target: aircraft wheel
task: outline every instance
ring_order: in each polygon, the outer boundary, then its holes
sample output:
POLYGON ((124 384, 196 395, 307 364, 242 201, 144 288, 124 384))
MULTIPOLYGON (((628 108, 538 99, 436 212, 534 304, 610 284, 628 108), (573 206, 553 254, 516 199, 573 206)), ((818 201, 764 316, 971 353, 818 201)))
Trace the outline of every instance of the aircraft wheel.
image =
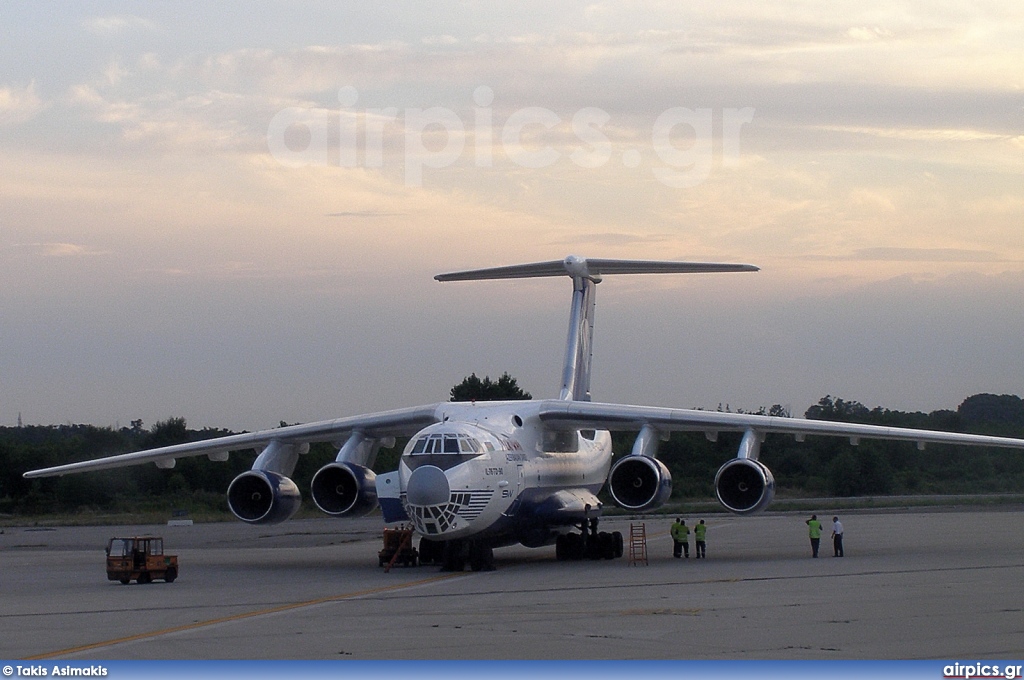
POLYGON ((470 552, 470 566, 473 572, 486 571, 494 571, 493 556, 493 550, 490 546, 472 545, 470 552))
POLYGON ((605 532, 601 532, 599 535, 599 551, 601 559, 609 560, 615 558, 615 543, 614 538, 611 533, 605 532))
POLYGON ((621 558, 624 553, 624 542, 622 532, 617 531, 612 533, 612 536, 614 548, 614 558, 621 558))
POLYGON ((429 541, 421 538, 419 542, 419 564, 424 565, 437 564, 438 560, 439 547, 443 549, 443 545, 435 541, 429 541))
POLYGON ((568 551, 566 539, 567 535, 561 534, 556 537, 555 549, 556 559, 558 561, 564 561, 568 559, 568 551))
POLYGON ((584 547, 581 534, 569 533, 562 536, 564 544, 564 551, 565 559, 570 560, 579 560, 584 558, 584 547))
POLYGON ((593 533, 589 538, 586 548, 586 557, 592 560, 596 560, 604 558, 606 553, 606 532, 593 533))
POLYGON ((464 542, 460 540, 450 540, 443 543, 442 571, 451 572, 459 572, 464 571, 465 565, 464 542))

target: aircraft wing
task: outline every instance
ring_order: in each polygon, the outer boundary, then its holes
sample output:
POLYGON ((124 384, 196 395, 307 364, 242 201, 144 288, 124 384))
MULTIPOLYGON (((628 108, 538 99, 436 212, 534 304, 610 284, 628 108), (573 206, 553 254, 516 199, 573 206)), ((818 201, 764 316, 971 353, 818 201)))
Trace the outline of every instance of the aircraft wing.
POLYGON ((540 408, 539 417, 546 425, 576 429, 596 429, 626 431, 637 431, 648 425, 662 432, 682 431, 703 432, 712 439, 719 432, 746 432, 791 434, 801 438, 806 435, 818 435, 847 437, 854 443, 861 439, 875 439, 913 441, 921 448, 927 443, 987 446, 1024 449, 1024 439, 861 424, 748 414, 574 401, 550 400, 540 408))
POLYGON ((423 406, 290 426, 187 443, 73 463, 25 472, 24 478, 47 477, 89 471, 137 465, 149 462, 160 464, 177 458, 204 455, 217 460, 225 460, 228 452, 249 449, 260 450, 275 441, 287 444, 299 444, 328 441, 342 441, 353 432, 359 432, 371 438, 411 435, 423 428, 438 421, 438 405, 423 406))

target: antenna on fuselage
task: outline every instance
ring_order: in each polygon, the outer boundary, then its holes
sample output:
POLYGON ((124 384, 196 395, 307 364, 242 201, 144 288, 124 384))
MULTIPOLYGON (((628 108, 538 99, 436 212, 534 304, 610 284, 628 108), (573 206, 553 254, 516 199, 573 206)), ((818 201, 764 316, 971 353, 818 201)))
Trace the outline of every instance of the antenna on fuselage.
POLYGON ((442 282, 455 281, 544 277, 569 275, 573 281, 573 294, 559 399, 564 400, 591 401, 590 383, 596 287, 603 275, 616 274, 740 272, 759 271, 757 266, 742 264, 602 259, 588 259, 570 255, 562 260, 464 271, 437 275, 435 279, 442 282))

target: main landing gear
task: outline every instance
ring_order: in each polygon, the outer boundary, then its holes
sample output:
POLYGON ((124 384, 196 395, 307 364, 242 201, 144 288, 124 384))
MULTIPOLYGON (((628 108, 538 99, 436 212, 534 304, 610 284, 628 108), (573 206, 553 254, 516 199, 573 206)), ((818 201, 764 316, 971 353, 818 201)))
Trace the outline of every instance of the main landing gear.
POLYGON ((624 546, 623 537, 620 532, 598 532, 598 518, 594 517, 579 523, 580 534, 572 533, 559 535, 556 540, 556 559, 560 561, 569 560, 596 559, 613 559, 622 557, 624 546))

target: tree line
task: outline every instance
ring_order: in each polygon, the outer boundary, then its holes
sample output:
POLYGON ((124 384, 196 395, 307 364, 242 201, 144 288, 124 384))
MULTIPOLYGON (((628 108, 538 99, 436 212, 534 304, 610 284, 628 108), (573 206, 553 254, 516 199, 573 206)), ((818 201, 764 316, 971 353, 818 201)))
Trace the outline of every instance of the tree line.
MULTIPOLYGON (((171 508, 219 512, 226 508, 225 491, 233 478, 251 467, 255 454, 233 453, 228 462, 211 462, 203 456, 179 459, 172 470, 161 470, 150 464, 54 478, 27 480, 21 476, 26 470, 232 434, 224 429, 190 430, 183 418, 171 418, 146 429, 140 420, 121 428, 75 425, 0 427, 0 515, 31 515, 52 513, 165 511, 171 508)), ((1014 492, 1024 488, 1024 451, 940 445, 921 451, 912 443, 865 440, 853 447, 846 438, 808 436, 805 442, 796 442, 792 436, 769 434, 761 447, 761 459, 775 474, 777 493, 781 497, 983 493, 1014 492)), ((804 412, 807 418, 1020 437, 1024 436, 1024 401, 1013 395, 978 394, 965 399, 956 410, 939 410, 928 413, 891 410, 827 396, 804 412)), ((736 455, 741 434, 722 433, 714 443, 700 433, 675 433, 659 449, 659 457, 673 473, 673 500, 712 498, 714 473, 725 462, 736 455)), ((507 373, 495 381, 473 375, 451 390, 452 399, 530 399, 507 373)), ((313 473, 336 456, 329 444, 312 444, 309 454, 301 456, 293 478, 301 488, 308 488, 313 473)), ((378 473, 394 470, 405 441, 399 440, 394 449, 382 449, 375 466, 378 473)), ((635 433, 617 433, 612 437, 617 455, 629 454, 635 433)), ((758 413, 788 416, 784 408, 777 405, 758 413)))
MULTIPOLYGON (((768 434, 761 448, 760 460, 774 472, 778 497, 793 497, 987 493, 1018 492, 1024 487, 1024 450, 930 444, 920 451, 915 443, 864 439, 855 447, 844 437, 807 436, 806 442, 797 442, 792 435, 768 434)), ((805 411, 805 418, 812 419, 1024 438, 1024 401, 1013 395, 978 394, 965 399, 956 410, 939 410, 928 413, 892 410, 880 407, 870 409, 859 402, 826 396, 805 411)), ((659 449, 659 457, 673 474, 674 499, 713 497, 713 478, 718 468, 736 454, 742 434, 721 432, 716 442, 710 442, 700 433, 676 433, 659 449)), ((759 412, 768 415, 789 415, 778 405, 759 412)), ((616 444, 616 451, 628 452, 631 436, 616 444)))

